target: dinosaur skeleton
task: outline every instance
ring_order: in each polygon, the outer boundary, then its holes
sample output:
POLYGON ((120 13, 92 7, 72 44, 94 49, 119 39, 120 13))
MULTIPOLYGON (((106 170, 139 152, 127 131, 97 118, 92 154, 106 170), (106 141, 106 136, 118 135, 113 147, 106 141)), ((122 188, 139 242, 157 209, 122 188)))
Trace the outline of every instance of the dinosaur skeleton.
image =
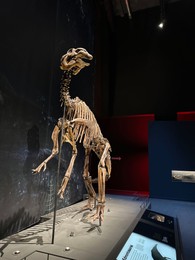
POLYGON ((52 159, 55 155, 59 153, 59 144, 58 140, 60 131, 61 133, 61 141, 60 145, 67 142, 72 146, 72 155, 70 162, 63 179, 58 194, 62 199, 71 174, 77 154, 77 142, 82 143, 85 150, 85 157, 83 175, 84 182, 88 193, 88 202, 86 206, 84 206, 82 210, 88 209, 91 210, 96 207, 96 211, 97 212, 90 217, 93 221, 97 219, 101 222, 104 216, 105 198, 105 181, 110 178, 111 170, 111 156, 110 158, 111 147, 108 140, 103 137, 99 126, 93 113, 83 100, 81 100, 77 97, 72 99, 70 96, 69 89, 72 75, 77 75, 80 71, 83 68, 90 65, 87 61, 93 58, 84 48, 71 48, 61 59, 61 64, 60 68, 64 72, 62 77, 60 93, 61 95, 60 102, 65 108, 63 117, 59 119, 57 125, 55 126, 51 136, 53 143, 53 147, 51 155, 47 158, 35 169, 33 169, 33 173, 39 173, 42 169, 45 171, 47 162, 52 159), (96 194, 92 184, 94 182, 89 173, 89 161, 91 150, 99 157, 98 172, 98 176, 97 180, 98 184, 98 205, 96 206, 96 194))

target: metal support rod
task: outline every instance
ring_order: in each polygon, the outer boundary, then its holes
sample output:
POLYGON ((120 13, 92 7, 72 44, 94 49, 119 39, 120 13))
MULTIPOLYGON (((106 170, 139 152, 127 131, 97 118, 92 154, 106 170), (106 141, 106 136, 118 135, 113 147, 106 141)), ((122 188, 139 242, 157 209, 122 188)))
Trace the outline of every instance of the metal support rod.
POLYGON ((56 187, 54 199, 55 199, 54 202, 54 208, 53 221, 52 238, 52 244, 54 244, 55 230, 56 215, 57 205, 57 192, 59 180, 60 170, 61 158, 62 144, 63 130, 65 115, 65 106, 64 104, 62 126, 60 139, 59 154, 58 159, 58 163, 56 179, 56 187))

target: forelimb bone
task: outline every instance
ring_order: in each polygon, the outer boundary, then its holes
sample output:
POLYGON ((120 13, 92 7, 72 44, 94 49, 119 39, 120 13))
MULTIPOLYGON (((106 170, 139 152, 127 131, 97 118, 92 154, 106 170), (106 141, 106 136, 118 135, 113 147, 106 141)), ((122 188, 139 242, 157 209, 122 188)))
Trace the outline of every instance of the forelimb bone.
POLYGON ((51 160, 54 156, 58 154, 59 150, 59 147, 58 138, 60 130, 59 125, 56 125, 53 130, 51 138, 53 142, 53 147, 51 155, 44 160, 37 168, 33 169, 32 170, 34 174, 35 174, 39 173, 42 169, 42 167, 44 172, 46 169, 47 162, 51 160))
POLYGON ((71 144, 72 148, 72 156, 70 162, 63 179, 61 183, 61 186, 58 192, 58 195, 60 195, 60 198, 63 199, 64 192, 65 190, 71 175, 75 160, 77 156, 77 150, 76 143, 74 139, 74 134, 73 136, 72 128, 68 126, 66 134, 63 136, 64 142, 69 142, 71 144))

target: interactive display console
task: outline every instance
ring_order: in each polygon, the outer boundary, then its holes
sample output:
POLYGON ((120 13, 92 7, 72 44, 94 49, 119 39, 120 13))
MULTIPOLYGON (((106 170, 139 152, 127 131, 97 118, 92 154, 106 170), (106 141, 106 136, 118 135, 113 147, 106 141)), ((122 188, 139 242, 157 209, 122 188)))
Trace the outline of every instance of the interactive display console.
POLYGON ((177 222, 175 218, 152 211, 147 209, 144 213, 140 220, 120 251, 116 259, 119 260, 160 260, 164 259, 175 260, 182 260, 181 247, 179 244, 179 236, 177 222))

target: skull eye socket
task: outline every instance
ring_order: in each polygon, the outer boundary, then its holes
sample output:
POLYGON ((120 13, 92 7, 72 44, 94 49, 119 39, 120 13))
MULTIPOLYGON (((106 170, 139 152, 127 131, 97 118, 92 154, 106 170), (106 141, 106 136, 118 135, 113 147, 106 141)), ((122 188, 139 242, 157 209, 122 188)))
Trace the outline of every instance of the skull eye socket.
POLYGON ((81 51, 85 52, 87 51, 83 48, 77 48, 75 52, 78 53, 81 51))
POLYGON ((68 56, 67 58, 67 62, 69 62, 74 58, 69 56, 68 56))
POLYGON ((73 52, 73 48, 72 48, 68 50, 67 53, 72 53, 73 52))
POLYGON ((78 53, 82 50, 81 48, 77 48, 75 52, 78 53))

